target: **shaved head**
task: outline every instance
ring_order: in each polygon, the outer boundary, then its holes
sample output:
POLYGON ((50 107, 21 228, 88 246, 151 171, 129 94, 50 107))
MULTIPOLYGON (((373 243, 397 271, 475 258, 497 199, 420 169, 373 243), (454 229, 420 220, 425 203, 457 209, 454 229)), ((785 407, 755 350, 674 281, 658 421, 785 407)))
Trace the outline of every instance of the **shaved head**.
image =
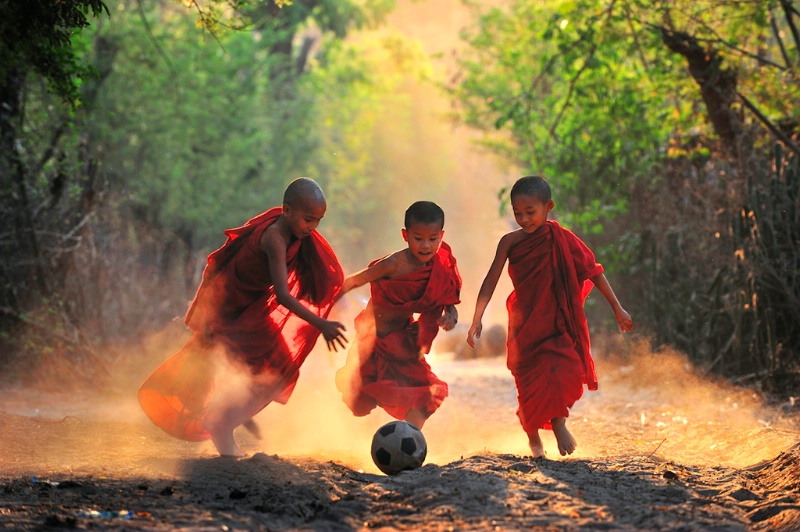
POLYGON ((539 176, 530 175, 518 179, 513 186, 510 192, 512 202, 517 195, 523 195, 536 197, 541 203, 546 203, 551 200, 551 190, 549 185, 545 179, 539 176))
POLYGON ((436 203, 429 201, 417 201, 408 208, 405 213, 404 226, 407 230, 413 224, 432 224, 436 223, 444 226, 445 215, 442 209, 436 203))
POLYGON ((285 190, 283 199, 283 203, 294 207, 301 208, 313 204, 325 204, 326 200, 322 190, 314 180, 306 177, 301 177, 292 181, 285 190))

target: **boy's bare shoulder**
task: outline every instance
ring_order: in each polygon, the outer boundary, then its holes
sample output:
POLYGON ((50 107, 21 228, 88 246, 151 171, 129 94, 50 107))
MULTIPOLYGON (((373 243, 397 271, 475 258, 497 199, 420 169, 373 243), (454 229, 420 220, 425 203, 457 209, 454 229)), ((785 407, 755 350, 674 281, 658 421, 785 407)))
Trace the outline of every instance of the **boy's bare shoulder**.
POLYGON ((373 264, 373 268, 377 269, 380 273, 380 278, 391 278, 402 274, 403 266, 405 263, 405 250, 398 250, 378 260, 373 264))
POLYGON ((268 252, 268 246, 275 246, 284 248, 288 248, 289 243, 282 232, 279 228, 277 223, 274 223, 264 229, 259 239, 259 247, 263 252, 268 252))
POLYGON ((518 229, 505 234, 500 240, 498 245, 498 249, 507 249, 518 243, 528 236, 522 229, 518 229))

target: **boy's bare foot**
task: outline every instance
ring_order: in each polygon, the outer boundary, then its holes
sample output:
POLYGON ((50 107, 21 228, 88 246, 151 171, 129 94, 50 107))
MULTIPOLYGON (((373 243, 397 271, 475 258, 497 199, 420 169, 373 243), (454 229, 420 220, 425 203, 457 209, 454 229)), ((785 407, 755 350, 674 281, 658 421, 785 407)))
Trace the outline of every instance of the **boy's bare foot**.
POLYGON ((562 417, 558 417, 551 420, 553 431, 557 441, 560 454, 563 456, 573 453, 577 447, 577 441, 568 430, 566 427, 566 418, 562 417))
POLYGON ((533 458, 544 458, 545 454, 543 443, 539 435, 538 430, 533 434, 529 434, 529 446, 531 450, 533 458))
POLYGON ((237 446, 234 440, 232 431, 224 435, 211 437, 214 444, 221 457, 243 457, 247 455, 237 446))

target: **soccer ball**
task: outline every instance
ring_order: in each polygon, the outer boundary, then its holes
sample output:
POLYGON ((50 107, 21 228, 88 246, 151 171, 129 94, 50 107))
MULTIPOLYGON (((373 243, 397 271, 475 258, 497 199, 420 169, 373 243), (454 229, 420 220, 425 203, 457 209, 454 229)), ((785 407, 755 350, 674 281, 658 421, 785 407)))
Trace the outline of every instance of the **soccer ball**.
POLYGON ((416 469, 422 465, 427 455, 427 444, 421 431, 414 425, 405 421, 391 421, 378 429, 374 435, 372 442, 371 453, 375 465, 384 473, 388 475, 396 475, 402 471, 416 469))

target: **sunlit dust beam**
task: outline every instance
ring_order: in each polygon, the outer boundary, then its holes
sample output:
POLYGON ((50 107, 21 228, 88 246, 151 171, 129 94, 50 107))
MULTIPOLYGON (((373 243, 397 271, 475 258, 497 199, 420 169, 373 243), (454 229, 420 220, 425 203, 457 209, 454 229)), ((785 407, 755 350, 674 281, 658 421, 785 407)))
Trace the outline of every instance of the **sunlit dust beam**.
MULTIPOLYGON (((631 350, 613 357, 603 355, 603 348, 613 351, 601 336, 595 337, 595 355, 601 382, 598 392, 586 392, 571 411, 567 424, 579 443, 575 454, 561 458, 551 431, 541 431, 548 459, 616 460, 636 456, 656 462, 666 460, 689 465, 726 465, 740 468, 773 458, 798 440, 797 426, 778 409, 767 406, 752 392, 700 375, 679 354, 663 351, 652 353, 644 342, 631 344, 631 350)), ((169 336, 149 342, 153 352, 138 352, 137 370, 121 364, 117 369, 120 378, 113 393, 60 394, 51 390, 16 390, 5 395, 0 455, 4 469, 40 477, 57 472, 106 472, 120 476, 174 477, 186 461, 216 458, 213 444, 177 441, 154 426, 140 411, 134 393, 145 372, 167 353, 179 349, 185 336, 169 336)), ((345 360, 342 352, 329 356, 320 342, 304 367, 294 393, 286 405, 270 404, 255 418, 264 437, 260 440, 241 428, 234 435, 245 452, 336 462, 358 470, 377 473, 370 454, 371 436, 391 418, 378 407, 368 416, 355 418, 342 402, 332 376, 345 360)), ((423 427, 428 446, 427 463, 443 465, 474 455, 490 453, 529 455, 526 436, 516 416, 516 389, 503 357, 457 361, 448 353, 437 353, 429 357, 434 371, 449 384, 450 395, 423 427)))

